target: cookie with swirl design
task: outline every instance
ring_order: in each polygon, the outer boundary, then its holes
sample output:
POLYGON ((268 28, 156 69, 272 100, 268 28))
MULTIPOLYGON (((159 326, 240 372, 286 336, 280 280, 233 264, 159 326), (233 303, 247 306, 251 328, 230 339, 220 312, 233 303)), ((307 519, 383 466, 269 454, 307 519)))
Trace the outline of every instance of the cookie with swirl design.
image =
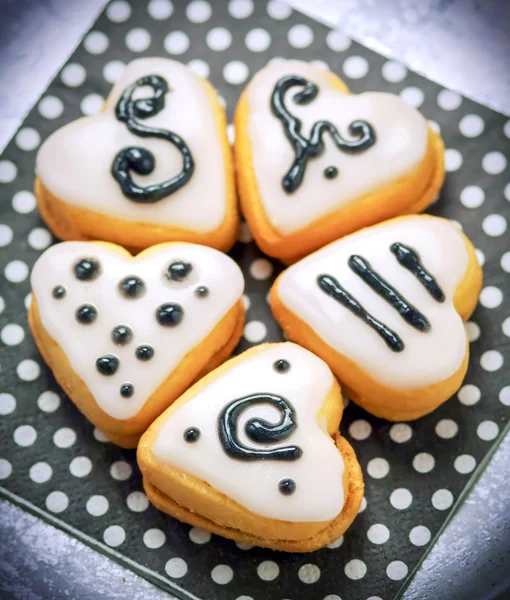
POLYGON ((195 384, 152 424, 140 440, 137 455, 147 496, 156 507, 182 521, 223 536, 246 543, 291 552, 309 552, 325 546, 343 534, 358 513, 364 490, 361 470, 353 450, 338 431, 343 409, 340 387, 326 364, 306 349, 291 343, 259 345, 230 360, 195 384))
POLYGON ((237 231, 238 219, 231 153, 227 137, 225 114, 213 86, 182 64, 165 58, 142 58, 129 63, 112 90, 101 113, 76 120, 58 130, 45 141, 37 154, 35 191, 41 214, 52 232, 62 240, 107 240, 137 251, 158 243, 180 241, 204 244, 225 251, 233 245, 237 231))
POLYGON ((333 73, 301 61, 289 60, 270 64, 257 73, 242 94, 235 115, 235 163, 242 210, 257 243, 265 253, 291 263, 334 240, 364 227, 398 215, 420 212, 433 202, 444 180, 444 150, 441 138, 416 109, 409 106, 397 95, 369 91, 358 95, 350 94, 345 84, 333 73))

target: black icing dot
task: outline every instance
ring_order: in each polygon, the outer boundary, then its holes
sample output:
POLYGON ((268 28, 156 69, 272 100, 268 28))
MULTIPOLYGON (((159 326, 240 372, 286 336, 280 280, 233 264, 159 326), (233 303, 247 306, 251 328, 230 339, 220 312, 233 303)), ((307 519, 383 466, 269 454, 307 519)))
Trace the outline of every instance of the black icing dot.
POLYGON ((117 345, 122 346, 128 344, 132 340, 133 334, 132 330, 128 326, 124 325, 118 325, 112 330, 111 337, 113 343, 117 345))
POLYGON ((337 177, 338 173, 339 172, 337 167, 331 166, 327 166, 329 167, 325 168, 324 173, 325 178, 329 179, 333 179, 337 177))
POLYGON ((96 367, 99 372, 104 375, 109 376, 114 374, 118 370, 120 362, 117 356, 110 354, 108 354, 101 357, 96 360, 96 367))
POLYGON ((186 263, 181 261, 172 262, 168 268, 167 275, 169 280, 179 282, 185 280, 191 272, 193 267, 190 263, 186 263))
POLYGON ((130 383, 123 383, 120 389, 120 392, 121 396, 125 398, 129 398, 133 396, 134 392, 134 386, 130 383))
POLYGON ((195 427, 191 427, 187 429, 186 429, 183 435, 184 440, 189 443, 193 443, 197 442, 201 435, 201 432, 199 428, 195 427))
POLYGON ((159 306, 156 310, 156 318, 159 324, 163 326, 167 326, 172 327, 176 326, 180 324, 183 318, 184 314, 184 310, 179 304, 171 303, 166 303, 159 306))
POLYGON ((89 324, 93 323, 96 319, 98 314, 96 307, 90 304, 86 304, 79 306, 75 313, 77 321, 82 324, 89 324))
POLYGON ((154 349, 149 345, 144 344, 137 347, 135 353, 136 357, 140 360, 145 361, 151 360, 154 355, 154 349))
POLYGON ((83 258, 76 263, 73 268, 76 278, 83 281, 89 281, 94 279, 98 277, 100 273, 100 264, 96 259, 92 258, 83 258))
POLYGON ((290 364, 287 360, 283 359, 278 359, 280 360, 275 361, 273 365, 273 368, 279 373, 285 373, 289 371, 290 369, 290 364))
POLYGON ((280 480, 278 484, 278 488, 280 493, 287 496, 291 495, 295 492, 296 488, 296 484, 294 480, 289 478, 285 478, 280 480))
POLYGON ((195 295, 199 298, 204 298, 208 296, 209 294, 209 290, 208 288, 204 286, 199 286, 201 287, 197 287, 195 291, 195 295))
POLYGON ((59 286, 54 287, 52 291, 52 296, 56 299, 61 299, 65 297, 67 292, 66 288, 63 286, 59 285, 59 286))
POLYGON ((118 286, 121 293, 124 297, 129 298, 137 298, 141 296, 145 291, 145 285, 142 279, 136 276, 128 276, 121 280, 118 286))

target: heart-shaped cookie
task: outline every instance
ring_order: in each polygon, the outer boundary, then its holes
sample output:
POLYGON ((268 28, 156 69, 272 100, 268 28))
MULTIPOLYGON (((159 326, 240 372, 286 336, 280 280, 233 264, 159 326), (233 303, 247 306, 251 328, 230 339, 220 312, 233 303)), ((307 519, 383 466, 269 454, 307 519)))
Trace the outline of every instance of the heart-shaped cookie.
POLYGON ((244 308, 241 300, 244 284, 241 270, 228 256, 207 247, 183 243, 168 243, 148 249, 134 258, 122 248, 109 243, 87 242, 66 242, 49 248, 36 262, 31 277, 33 296, 29 311, 31 329, 40 350, 59 383, 82 412, 115 443, 124 447, 134 447, 147 426, 200 376, 218 365, 229 356, 241 335, 244 321, 244 308))
POLYGON ((242 210, 258 244, 265 253, 292 262, 331 241, 361 228, 398 215, 422 211, 434 200, 444 180, 443 146, 440 136, 430 128, 422 115, 396 95, 374 92, 351 95, 343 82, 334 74, 304 62, 292 60, 270 64, 256 74, 244 91, 237 107, 235 121, 235 159, 242 210))
POLYGON ((338 431, 343 409, 340 389, 327 364, 307 350, 291 343, 260 345, 227 362, 193 386, 153 423, 141 438, 137 454, 147 496, 156 507, 183 521, 232 539, 285 551, 306 552, 320 548, 338 538, 350 525, 357 513, 363 496, 363 481, 360 467, 352 449, 338 431))
POLYGON ((469 347, 463 321, 467 320, 475 308, 482 282, 482 272, 472 244, 454 224, 437 217, 417 215, 397 218, 369 228, 333 243, 290 267, 276 280, 270 296, 273 313, 290 338, 313 351, 328 363, 354 401, 377 416, 393 420, 415 419, 433 410, 459 389, 468 365, 469 347))
POLYGON ((214 88, 184 65, 172 60, 160 58, 144 58, 130 62, 114 87, 102 112, 97 115, 81 118, 60 128, 44 142, 37 155, 36 197, 43 217, 56 236, 65 240, 105 239, 136 250, 167 241, 185 241, 204 244, 227 252, 235 240, 238 220, 231 154, 226 133, 226 118, 214 88))

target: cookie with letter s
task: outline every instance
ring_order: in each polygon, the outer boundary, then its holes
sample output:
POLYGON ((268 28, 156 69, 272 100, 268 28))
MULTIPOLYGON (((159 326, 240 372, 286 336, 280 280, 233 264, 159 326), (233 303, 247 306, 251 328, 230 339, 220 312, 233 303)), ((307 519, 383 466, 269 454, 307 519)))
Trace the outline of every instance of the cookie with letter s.
POLYGON ((183 241, 202 244, 226 251, 234 244, 238 224, 237 203, 230 146, 227 139, 225 114, 214 88, 184 65, 165 58, 142 58, 129 63, 112 90, 101 113, 76 120, 59 129, 44 142, 37 154, 35 192, 40 211, 49 228, 62 240, 103 240, 113 242, 136 251, 167 241, 183 241))
POLYGON ((242 210, 258 245, 266 253, 287 263, 291 263, 334 240, 362 228, 399 215, 420 212, 433 202, 444 180, 444 146, 439 134, 430 128, 427 121, 416 109, 409 106, 397 95, 368 91, 354 96, 335 74, 301 61, 289 60, 270 64, 256 74, 242 94, 235 114, 235 163, 242 210))
POLYGON ((308 348, 327 362, 351 398, 370 413, 394 421, 416 419, 432 411, 459 389, 468 367, 469 345, 464 323, 475 309, 482 283, 482 271, 472 244, 457 226, 444 219, 423 215, 414 215, 389 220, 336 241, 288 268, 276 280, 269 295, 273 314, 290 339, 308 348))
POLYGON ((140 436, 154 419, 160 414, 196 380, 225 360, 233 350, 242 333, 244 318, 242 296, 244 281, 240 269, 228 256, 216 250, 198 245, 172 242, 152 247, 133 257, 121 246, 99 242, 65 242, 51 247, 38 259, 31 274, 32 300, 29 309, 29 323, 38 348, 61 386, 82 413, 112 441, 122 447, 135 447, 140 436))
POLYGON ((359 510, 364 490, 361 470, 353 450, 338 431, 343 409, 340 388, 328 366, 311 352, 292 343, 259 345, 230 360, 195 384, 154 422, 140 440, 137 456, 148 498, 159 509, 182 521, 228 538, 254 545, 292 552, 308 552, 321 548, 339 537, 349 527, 359 510))

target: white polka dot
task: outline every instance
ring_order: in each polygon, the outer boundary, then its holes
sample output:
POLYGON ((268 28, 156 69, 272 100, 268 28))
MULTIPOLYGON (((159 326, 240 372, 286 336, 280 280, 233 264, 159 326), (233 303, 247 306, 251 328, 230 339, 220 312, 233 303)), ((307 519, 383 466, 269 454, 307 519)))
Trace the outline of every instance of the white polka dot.
POLYGON ((24 331, 22 327, 16 324, 8 324, 2 329, 0 333, 0 337, 3 343, 9 346, 17 345, 23 341, 25 335, 24 331))
POLYGON ((39 409, 46 413, 50 413, 54 412, 59 408, 60 404, 60 399, 58 395, 54 392, 49 390, 42 393, 38 398, 37 402, 39 409))
POLYGON ((385 80, 394 83, 402 81, 406 77, 407 73, 407 68, 402 64, 396 61, 390 60, 385 63, 382 68, 382 75, 385 80))
MULTIPOLYGON (((442 132, 441 131, 441 128, 439 124, 435 121, 431 120, 429 120, 429 125, 431 129, 438 133, 442 132)), ((436 202, 438 198, 437 198, 433 201, 436 202)))
POLYGON ((361 503, 360 502, 360 507, 358 511, 358 514, 364 512, 367 506, 367 502, 366 497, 363 497, 361 503))
POLYGON ((188 568, 186 563, 183 559, 179 558, 173 558, 166 562, 165 570, 168 575, 173 578, 180 578, 184 576, 187 572, 188 568))
POLYGON ((34 150, 38 146, 40 142, 40 135, 34 128, 27 127, 20 130, 17 134, 15 138, 15 143, 21 150, 28 151, 34 150))
POLYGON ((413 545, 418 546, 423 546, 429 543, 431 536, 430 530, 427 527, 419 525, 421 526, 416 526, 412 528, 409 534, 409 539, 413 545))
POLYGON ((188 19, 192 22, 197 23, 202 23, 208 20, 211 16, 212 12, 211 6, 208 1, 202 0, 194 0, 186 7, 186 15, 188 19))
POLYGON ((116 83, 121 76, 126 66, 122 61, 116 60, 108 61, 103 68, 103 76, 105 80, 112 84, 116 83))
POLYGON ((241 222, 239 227, 238 234, 238 240, 243 243, 250 243, 253 239, 253 237, 250 230, 248 225, 244 222, 241 222))
POLYGON ((223 69, 223 76, 226 82, 233 85, 237 85, 243 83, 247 79, 249 74, 249 70, 246 64, 237 60, 228 62, 223 69))
POLYGON ((457 220, 453 219, 449 219, 449 222, 458 229, 462 231, 463 227, 461 223, 457 220))
POLYGON ((510 273, 510 250, 509 252, 505 252, 502 256, 500 263, 502 268, 505 272, 510 273))
POLYGON ((398 423, 391 426, 389 433, 390 438, 397 443, 404 443, 410 440, 412 436, 413 432, 412 427, 405 423, 398 423))
POLYGON ((447 110, 449 111, 457 109, 461 105, 462 101, 462 97, 457 93, 450 90, 443 89, 438 95, 437 100, 438 104, 443 110, 447 110))
POLYGON ((505 335, 509 337, 510 337, 510 317, 508 317, 503 321, 502 326, 502 330, 505 335))
POLYGON ((317 60, 312 60, 311 63, 312 64, 317 67, 326 71, 329 71, 330 69, 328 64, 324 61, 316 59, 317 60))
POLYGON ((244 336, 247 341, 251 343, 256 343, 261 341, 265 338, 267 334, 267 330, 266 326, 263 322, 256 320, 248 322, 245 326, 244 331, 244 336))
POLYGON ((130 478, 132 474, 132 468, 130 464, 124 461, 117 461, 111 465, 110 472, 111 477, 116 480, 120 481, 124 481, 130 478))
POLYGON ((6 479, 11 475, 12 471, 12 466, 10 462, 5 459, 1 458, 0 459, 0 480, 2 480, 6 479))
POLYGON ((454 462, 454 467, 457 472, 461 474, 466 474, 471 473, 474 469, 476 465, 476 461, 474 457, 470 455, 465 454, 457 457, 454 462))
POLYGON ((141 28, 134 28, 126 34, 125 41, 127 48, 133 52, 143 52, 150 46, 151 42, 151 36, 149 32, 145 29, 141 28))
POLYGON ((227 134, 228 140, 230 145, 233 145, 235 140, 235 128, 233 124, 229 124, 227 127, 227 134))
POLYGON ((30 469, 29 474, 30 479, 35 483, 41 484, 47 482, 51 478, 52 474, 52 468, 48 463, 44 462, 38 462, 33 465, 30 469))
POLYGON ((38 363, 31 359, 25 359, 19 363, 16 370, 19 378, 25 381, 33 381, 39 377, 40 373, 40 367, 38 363))
POLYGON ((148 12, 151 17, 156 20, 164 20, 170 17, 173 13, 174 8, 173 3, 169 0, 151 0, 148 5, 148 12))
POLYGON ((143 492, 139 491, 134 491, 129 494, 126 500, 127 505, 130 510, 134 512, 142 512, 146 510, 149 506, 149 502, 146 496, 143 492))
POLYGON ((283 20, 289 17, 292 12, 292 8, 287 2, 283 2, 278 0, 270 0, 267 6, 267 11, 270 17, 276 20, 283 20))
POLYGON ((102 443, 106 443, 110 442, 110 441, 105 434, 98 429, 94 427, 93 434, 94 438, 98 441, 102 443))
POLYGON ((43 250, 48 247, 51 243, 52 237, 50 233, 47 229, 38 227, 34 229, 29 233, 28 238, 28 242, 30 246, 34 249, 39 250, 43 250))
POLYGON ((124 542, 125 538, 125 532, 122 527, 117 525, 113 525, 108 527, 103 534, 103 539, 105 543, 112 547, 118 547, 124 542))
POLYGON ((491 174, 499 174, 506 168, 507 162, 506 157, 500 152, 494 151, 488 153, 483 157, 482 162, 482 167, 486 173, 491 174))
POLYGON ((231 44, 232 40, 232 36, 230 32, 226 28, 222 27, 215 27, 208 32, 206 38, 206 42, 208 46, 211 50, 218 51, 222 51, 228 48, 231 44))
POLYGON ((102 109, 104 105, 104 99, 100 94, 92 93, 87 95, 81 100, 80 105, 81 112, 85 115, 90 116, 99 113, 102 109))
POLYGON ((266 50, 270 46, 271 42, 271 37, 269 33, 264 29, 260 28, 255 28, 248 32, 245 38, 245 43, 248 49, 253 52, 262 52, 266 50))
POLYGON ((85 37, 84 44, 85 49, 91 54, 97 55, 105 52, 109 45, 109 40, 107 36, 102 32, 98 31, 92 31, 85 37))
POLYGON ((146 547, 150 549, 155 549, 159 548, 164 545, 166 538, 164 532, 156 528, 147 530, 144 534, 143 541, 146 547))
POLYGON ((442 419, 436 424, 435 428, 435 432, 437 436, 443 439, 450 439, 456 436, 458 432, 458 426, 456 422, 450 419, 442 419))
POLYGON ((508 138, 510 138, 510 120, 506 122, 503 128, 504 135, 508 138))
POLYGON ((278 577, 280 571, 279 566, 274 561, 267 560, 260 563, 257 567, 257 573, 260 579, 267 581, 272 581, 278 577))
POLYGON ((251 301, 248 295, 244 294, 243 295, 242 299, 245 311, 248 311, 250 307, 251 303, 251 301))
POLYGON ((204 61, 200 59, 194 59, 188 62, 188 66, 193 72, 202 77, 206 79, 209 75, 210 71, 209 65, 204 61))
POLYGON ((306 48, 313 42, 314 36, 312 29, 308 25, 299 24, 293 26, 289 31, 287 36, 289 44, 293 47, 299 49, 306 48))
POLYGON ((32 293, 30 293, 26 295, 24 299, 24 305, 26 310, 28 310, 30 308, 32 297, 32 293))
POLYGON ((504 360, 502 354, 498 351, 494 350, 490 350, 483 353, 480 360, 480 363, 483 369, 487 371, 492 372, 499 370, 503 364, 504 360))
POLYGON ((63 449, 71 447, 75 443, 77 436, 73 429, 67 427, 63 427, 56 431, 53 437, 53 441, 56 446, 63 449))
POLYGON ((20 191, 13 195, 12 201, 12 205, 15 211, 21 214, 25 214, 30 212, 34 209, 36 205, 36 201, 35 197, 33 193, 29 191, 20 191))
POLYGON ((4 311, 5 307, 5 303, 4 299, 0 296, 0 313, 2 313, 4 311))
POLYGON ((344 541, 344 537, 343 535, 341 536, 329 544, 327 546, 328 549, 336 549, 340 547, 341 547, 344 541))
POLYGON ((506 219, 502 216, 498 214, 491 214, 484 219, 482 223, 482 227, 484 232, 488 235, 492 237, 497 237, 501 235, 506 231, 507 227, 507 223, 506 219))
POLYGON ((422 473, 427 473, 431 471, 434 467, 435 463, 435 459, 432 455, 428 453, 423 452, 415 455, 413 459, 413 467, 417 472, 422 473))
POLYGON ((173 55, 179 55, 187 51, 190 45, 190 41, 188 36, 184 32, 180 31, 173 31, 165 37, 164 43, 164 47, 167 52, 173 55))
POLYGON ((4 247, 11 243, 11 242, 13 238, 13 232, 10 226, 9 226, 5 224, 0 224, 0 247, 4 247))
POLYGON ((404 562, 396 560, 398 561, 393 561, 387 566, 386 573, 390 579, 398 581, 404 579, 408 573, 408 567, 404 562))
POLYGON ((424 100, 424 95, 423 91, 416 87, 408 87, 400 92, 400 96, 409 106, 417 108, 423 104, 424 100))
POLYGON ((461 203, 467 208, 476 208, 482 205, 485 199, 485 193, 479 186, 471 185, 466 187, 461 191, 460 198, 461 203))
POLYGON ((247 551, 253 548, 253 545, 250 544, 245 542, 240 542, 236 541, 235 543, 238 548, 244 551, 247 551))
POLYGON ((446 171, 451 172, 458 170, 462 166, 463 162, 463 158, 461 154, 458 150, 449 148, 445 150, 445 167, 446 171))
POLYGON ((48 95, 43 98, 39 103, 38 108, 39 113, 45 118, 50 119, 55 119, 61 116, 64 110, 64 106, 61 100, 57 97, 52 95, 48 95))
POLYGON ((361 441, 367 439, 370 435, 372 431, 372 427, 369 422, 363 419, 360 419, 353 421, 349 427, 349 434, 353 439, 361 441))
POLYGON ((377 544, 383 544, 388 540, 390 536, 390 532, 388 528, 383 524, 375 524, 370 527, 367 532, 367 536, 370 542, 377 544))
POLYGON ((501 390, 499 394, 499 399, 502 404, 506 406, 510 406, 510 386, 506 386, 501 389, 501 390))
POLYGON ((106 14, 109 20, 115 23, 119 23, 124 22, 130 17, 131 13, 131 7, 129 3, 123 0, 118 0, 111 3, 106 10, 106 14))
POLYGON ((93 495, 87 500, 86 507, 87 512, 92 516, 97 517, 103 516, 107 512, 109 508, 109 503, 106 497, 99 495, 93 495))
POLYGON ((86 72, 85 68, 81 65, 77 63, 70 63, 65 66, 61 73, 61 79, 64 84, 69 87, 77 87, 81 85, 86 79, 86 72))
POLYGON ((369 461, 367 467, 367 471, 369 475, 373 478, 378 479, 384 478, 388 473, 390 469, 390 466, 387 460, 383 458, 374 458, 369 461))
POLYGON ((398 488, 391 493, 390 498, 390 502, 392 506, 396 509, 400 510, 404 510, 408 508, 412 503, 413 497, 411 493, 408 489, 402 488, 398 488))
POLYGON ((368 61, 364 57, 358 56, 351 56, 345 60, 343 64, 343 71, 346 76, 352 79, 358 79, 364 77, 368 73, 369 67, 368 61))
POLYGON ((69 504, 69 500, 66 494, 60 491, 55 491, 50 493, 47 497, 45 502, 47 509, 54 513, 60 513, 66 510, 69 504))
POLYGON ((211 538, 211 533, 197 527, 192 527, 189 533, 189 537, 191 541, 197 544, 204 544, 209 542, 211 538))
POLYGON ((11 161, 7 160, 0 160, 0 183, 8 183, 14 180, 17 174, 17 167, 11 161))
POLYGON ((6 415, 10 414, 15 411, 16 406, 16 402, 15 398, 12 394, 8 393, 0 393, 0 415, 6 415))
POLYGON ((233 576, 233 572, 232 568, 226 565, 218 565, 213 568, 211 573, 211 577, 216 584, 224 585, 228 583, 232 580, 233 576))
POLYGON ((504 189, 504 195, 507 201, 508 200, 510 203, 510 183, 506 185, 504 189))
POLYGON ((304 583, 308 584, 312 584, 318 581, 320 577, 321 572, 319 567, 310 563, 302 565, 299 569, 298 574, 299 579, 304 583))
POLYGON ((472 384, 466 384, 459 390, 458 394, 458 398, 461 403, 466 406, 471 406, 475 404, 479 401, 481 397, 481 393, 479 388, 472 384))
POLYGON ((74 458, 71 462, 69 466, 70 473, 74 476, 80 478, 85 477, 91 472, 92 468, 92 463, 90 459, 83 456, 79 456, 74 458))
POLYGON ((346 563, 344 570, 346 576, 350 579, 354 580, 358 580, 364 577, 367 571, 366 564, 361 560, 357 559, 353 559, 346 563))
POLYGON ((231 16, 238 19, 243 19, 248 17, 253 13, 254 7, 252 0, 231 0, 228 6, 228 10, 231 16))
POLYGON ((459 129, 462 134, 466 137, 473 138, 478 136, 483 132, 485 125, 483 119, 479 116, 474 114, 470 114, 463 117, 459 123, 459 129))
POLYGON ((475 253, 477 257, 477 259, 480 265, 483 266, 485 262, 485 256, 483 252, 479 249, 475 249, 475 253))
POLYGON ((479 438, 485 441, 489 441, 493 440, 498 436, 499 430, 498 424, 493 421, 487 420, 480 423, 477 428, 477 434, 479 438))
POLYGON ((492 309, 500 306, 503 300, 503 294, 501 290, 497 287, 493 286, 488 286, 483 288, 480 294, 479 300, 480 304, 486 308, 492 309))
POLYGON ((236 600, 252 600, 254 599, 250 596, 243 595, 238 597, 237 596, 236 600))
POLYGON ((265 280, 271 277, 273 271, 273 267, 270 261, 266 259, 261 258, 259 259, 255 259, 251 264, 249 269, 251 277, 257 280, 265 280))

